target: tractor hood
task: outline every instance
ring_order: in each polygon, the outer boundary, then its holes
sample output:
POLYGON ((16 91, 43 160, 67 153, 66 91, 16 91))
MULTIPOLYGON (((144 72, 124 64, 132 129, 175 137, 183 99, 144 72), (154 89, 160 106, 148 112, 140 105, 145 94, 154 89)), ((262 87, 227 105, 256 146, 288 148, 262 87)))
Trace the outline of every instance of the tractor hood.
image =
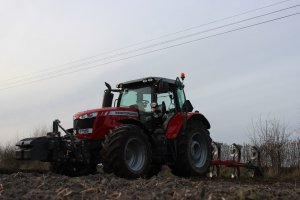
POLYGON ((74 114, 74 122, 73 129, 75 134, 77 138, 82 139, 90 139, 94 140, 101 139, 105 135, 112 129, 121 125, 120 122, 125 119, 133 119, 137 120, 139 117, 138 111, 136 108, 122 107, 108 107, 104 108, 88 110, 74 114))
POLYGON ((136 108, 120 107, 108 107, 110 108, 105 108, 93 109, 80 112, 76 113, 73 118, 76 119, 81 119, 94 118, 98 116, 98 115, 101 116, 125 116, 138 117, 138 111, 136 108))

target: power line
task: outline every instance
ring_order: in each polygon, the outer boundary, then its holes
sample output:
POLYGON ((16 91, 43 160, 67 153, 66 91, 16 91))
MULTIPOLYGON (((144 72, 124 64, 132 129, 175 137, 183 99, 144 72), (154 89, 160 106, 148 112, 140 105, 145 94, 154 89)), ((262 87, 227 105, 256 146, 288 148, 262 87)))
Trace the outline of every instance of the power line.
MULTIPOLYGON (((65 71, 73 71, 74 69, 83 67, 87 64, 93 64, 98 62, 116 58, 129 54, 135 53, 141 51, 166 44, 169 43, 174 42, 198 35, 201 34, 220 29, 237 24, 255 19, 263 17, 277 13, 294 8, 299 6, 300 5, 295 5, 289 7, 277 10, 271 12, 256 16, 245 19, 231 23, 216 27, 198 32, 197 32, 183 36, 168 40, 157 43, 143 47, 125 52, 117 54, 114 54, 110 56, 99 59, 98 59, 84 63, 85 64, 80 64, 68 67, 68 68, 56 70, 49 73, 45 73, 40 75, 38 75, 38 78, 42 78, 46 76, 58 74, 65 71)), ((32 76, 8 83, 4 84, 0 84, 0 87, 5 87, 11 85, 15 85, 15 84, 24 82, 29 81, 36 78, 37 76, 36 74, 36 76, 32 76)))
POLYGON ((24 83, 11 86, 3 88, 0 89, 0 91, 6 90, 8 89, 26 85, 33 83, 51 79, 71 74, 81 71, 96 68, 105 65, 121 61, 126 60, 137 57, 156 52, 161 51, 172 48, 188 44, 203 40, 214 37, 218 36, 223 35, 241 30, 256 26, 280 20, 294 16, 298 15, 299 13, 294 13, 292 14, 286 15, 281 17, 275 18, 257 23, 245 26, 230 30, 215 34, 200 38, 180 43, 172 45, 162 48, 149 51, 131 56, 126 57, 115 60, 100 64, 92 66, 85 68, 78 69, 70 72, 66 72, 58 75, 52 76, 46 78, 29 81, 24 83))
MULTIPOLYGON (((93 61, 89 61, 85 62, 86 60, 90 60, 98 57, 104 55, 119 51, 133 47, 138 46, 142 44, 151 42, 160 39, 174 35, 185 32, 205 26, 230 19, 247 14, 271 7, 288 2, 293 0, 284 0, 261 7, 253 9, 240 13, 227 17, 219 19, 203 24, 191 27, 186 28, 178 31, 162 35, 155 38, 150 39, 142 41, 129 45, 99 54, 76 60, 59 65, 54 67, 55 68, 62 68, 62 67, 82 62, 84 62, 78 65, 91 64, 89 63, 93 61)), ((11 81, 22 78, 25 76, 32 76, 32 74, 37 74, 44 73, 48 71, 53 71, 53 67, 49 69, 33 72, 29 74, 18 76, 6 79, 1 81, 3 82, 11 81)))

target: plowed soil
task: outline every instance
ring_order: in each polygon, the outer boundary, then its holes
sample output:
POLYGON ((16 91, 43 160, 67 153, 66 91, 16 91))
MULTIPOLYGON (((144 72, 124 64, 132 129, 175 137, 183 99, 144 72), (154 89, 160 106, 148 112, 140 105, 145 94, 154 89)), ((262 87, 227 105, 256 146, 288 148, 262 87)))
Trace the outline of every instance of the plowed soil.
POLYGON ((208 178, 196 179, 181 178, 171 175, 161 175, 146 179, 128 180, 116 177, 112 174, 97 173, 99 174, 80 177, 68 177, 46 172, 47 173, 30 173, 18 172, 10 174, 4 173, 0 174, 0 199, 146 199, 238 199, 300 199, 300 182, 282 182, 259 179, 244 179, 216 178, 212 179, 208 178))

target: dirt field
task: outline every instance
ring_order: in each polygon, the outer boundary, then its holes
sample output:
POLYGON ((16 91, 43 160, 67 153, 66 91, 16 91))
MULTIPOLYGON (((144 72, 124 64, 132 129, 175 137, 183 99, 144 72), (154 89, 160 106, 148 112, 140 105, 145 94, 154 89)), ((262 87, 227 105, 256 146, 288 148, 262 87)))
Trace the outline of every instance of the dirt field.
POLYGON ((152 177, 151 179, 125 180, 110 174, 97 173, 99 174, 80 177, 70 177, 62 176, 50 173, 25 173, 19 172, 10 174, 0 174, 0 199, 290 199, 300 199, 300 182, 288 182, 290 183, 272 181, 247 179, 239 180, 217 178, 213 179, 206 178, 200 179, 189 179, 179 178, 172 175, 152 177))

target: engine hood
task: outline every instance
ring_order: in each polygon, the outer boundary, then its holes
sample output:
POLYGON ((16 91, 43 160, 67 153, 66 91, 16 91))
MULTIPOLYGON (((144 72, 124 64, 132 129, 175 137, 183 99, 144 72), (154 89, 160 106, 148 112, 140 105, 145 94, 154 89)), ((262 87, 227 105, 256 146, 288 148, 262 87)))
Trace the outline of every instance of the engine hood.
POLYGON ((73 118, 75 119, 79 119, 92 118, 99 116, 97 115, 108 116, 106 115, 119 116, 125 115, 127 116, 138 117, 138 111, 136 108, 122 107, 107 107, 105 108, 101 108, 88 110, 76 113, 73 118))

